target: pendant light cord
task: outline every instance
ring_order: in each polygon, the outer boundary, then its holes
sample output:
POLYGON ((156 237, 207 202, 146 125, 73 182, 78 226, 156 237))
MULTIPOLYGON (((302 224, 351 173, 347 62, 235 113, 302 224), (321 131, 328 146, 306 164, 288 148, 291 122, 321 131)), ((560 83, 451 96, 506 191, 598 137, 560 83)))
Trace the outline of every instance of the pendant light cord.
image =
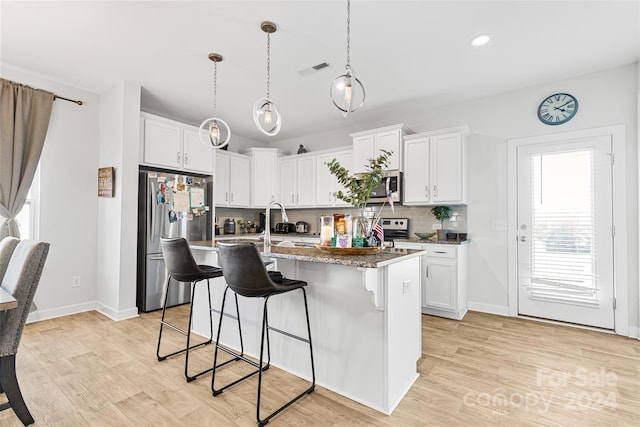
POLYGON ((216 102, 217 96, 217 61, 214 61, 214 78, 213 103, 213 117, 217 117, 216 113, 217 107, 217 100, 216 102))
POLYGON ((348 70, 350 69, 350 0, 347 0, 347 59, 345 68, 348 70))
POLYGON ((270 100, 270 47, 270 33, 267 32, 267 77, 266 98, 270 100))

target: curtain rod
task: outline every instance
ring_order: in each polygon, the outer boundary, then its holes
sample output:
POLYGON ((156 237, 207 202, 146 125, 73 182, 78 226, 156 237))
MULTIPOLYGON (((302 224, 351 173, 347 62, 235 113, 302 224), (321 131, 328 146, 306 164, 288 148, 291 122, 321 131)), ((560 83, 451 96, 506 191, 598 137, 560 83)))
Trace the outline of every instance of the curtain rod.
POLYGON ((67 101, 72 102, 80 106, 84 105, 83 104, 83 101, 79 100, 75 100, 67 98, 57 95, 54 94, 54 100, 59 99, 61 99, 67 101))

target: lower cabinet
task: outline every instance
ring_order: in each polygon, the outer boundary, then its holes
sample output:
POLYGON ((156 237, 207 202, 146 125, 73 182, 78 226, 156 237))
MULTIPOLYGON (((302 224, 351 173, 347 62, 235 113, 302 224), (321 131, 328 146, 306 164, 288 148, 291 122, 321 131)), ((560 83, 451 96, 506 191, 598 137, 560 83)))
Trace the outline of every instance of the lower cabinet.
POLYGON ((396 242, 394 247, 398 248, 427 250, 427 254, 422 257, 421 268, 421 300, 423 313, 459 320, 463 318, 467 311, 467 245, 434 244, 407 242, 396 242))

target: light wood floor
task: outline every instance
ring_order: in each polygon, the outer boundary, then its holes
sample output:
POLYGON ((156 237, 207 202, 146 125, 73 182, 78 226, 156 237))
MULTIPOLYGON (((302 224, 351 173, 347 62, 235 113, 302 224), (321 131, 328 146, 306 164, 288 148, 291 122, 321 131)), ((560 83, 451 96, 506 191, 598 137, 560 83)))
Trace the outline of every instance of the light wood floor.
MULTIPOLYGON (((531 321, 470 312, 461 322, 423 315, 423 356, 418 365, 420 377, 392 416, 386 416, 320 387, 270 422, 274 426, 636 426, 640 421, 640 341, 618 336, 531 321)), ((158 363, 155 357, 159 313, 144 314, 133 320, 114 322, 94 311, 26 325, 17 361, 18 375, 26 402, 39 426, 255 426, 255 380, 250 380, 214 398, 210 392, 210 374, 187 385, 182 376, 184 358, 180 357, 158 363)), ((275 405, 285 392, 305 385, 273 367, 267 374, 265 403, 275 405)), ((212 346, 196 351, 193 362, 203 367, 211 365, 212 346)), ((0 412, 0 426, 12 427, 21 425, 11 410, 0 412)))

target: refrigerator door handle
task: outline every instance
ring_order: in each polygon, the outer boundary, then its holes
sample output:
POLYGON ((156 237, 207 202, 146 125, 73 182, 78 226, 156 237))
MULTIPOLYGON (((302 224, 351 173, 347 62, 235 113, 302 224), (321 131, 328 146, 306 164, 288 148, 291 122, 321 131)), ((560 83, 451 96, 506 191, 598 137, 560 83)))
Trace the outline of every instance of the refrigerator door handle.
POLYGON ((163 256, 151 256, 150 255, 149 260, 158 261, 162 261, 164 260, 163 256))
POLYGON ((148 228, 147 233, 148 239, 150 236, 150 243, 153 243, 155 239, 152 231, 155 230, 155 217, 153 203, 153 198, 157 196, 154 193, 154 187, 153 183, 149 178, 148 182, 149 190, 149 197, 147 197, 148 206, 147 207, 148 216, 147 220, 148 228))

